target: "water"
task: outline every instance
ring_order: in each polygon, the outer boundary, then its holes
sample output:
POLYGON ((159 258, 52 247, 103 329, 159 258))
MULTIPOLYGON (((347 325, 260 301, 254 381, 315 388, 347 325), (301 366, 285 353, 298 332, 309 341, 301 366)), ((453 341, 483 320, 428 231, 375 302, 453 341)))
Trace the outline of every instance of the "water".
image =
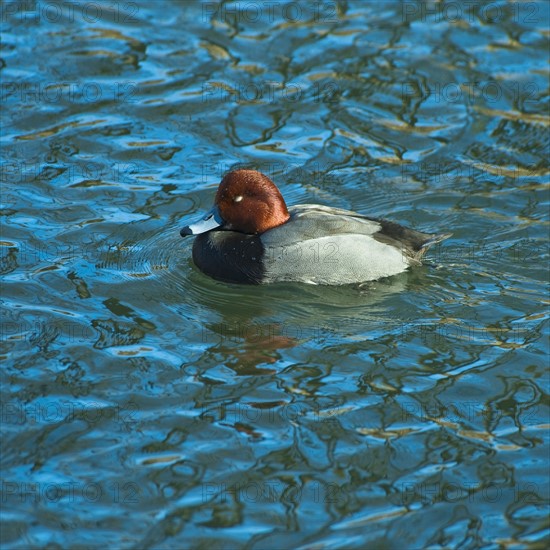
POLYGON ((2 4, 2 544, 4 548, 328 548, 542 548, 548 535, 548 69, 548 2, 450 2, 436 5, 405 2, 242 3, 150 2, 63 3, 26 1, 2 4), (427 264, 396 277, 359 287, 326 288, 295 284, 247 288, 209 280, 191 263, 192 240, 179 238, 179 227, 209 206, 224 171, 236 166, 254 167, 275 179, 288 203, 317 202, 385 217, 427 232, 452 232, 454 237, 431 250, 427 264))

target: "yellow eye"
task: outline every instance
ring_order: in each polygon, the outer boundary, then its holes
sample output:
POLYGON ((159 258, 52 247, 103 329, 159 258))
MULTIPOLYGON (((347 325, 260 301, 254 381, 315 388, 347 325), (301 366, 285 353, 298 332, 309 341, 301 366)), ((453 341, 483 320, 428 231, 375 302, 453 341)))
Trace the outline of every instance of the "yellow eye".
POLYGON ((237 195, 239 196, 234 197, 234 202, 238 202, 242 201, 243 197, 242 195, 237 195))

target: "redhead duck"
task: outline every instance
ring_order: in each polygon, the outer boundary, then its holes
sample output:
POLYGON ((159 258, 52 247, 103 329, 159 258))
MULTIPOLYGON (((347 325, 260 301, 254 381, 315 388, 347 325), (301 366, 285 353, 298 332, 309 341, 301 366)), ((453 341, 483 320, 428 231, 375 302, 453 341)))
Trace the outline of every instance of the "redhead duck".
POLYGON ((430 246, 447 238, 450 234, 431 234, 419 232, 382 219, 370 218, 352 211, 313 204, 296 205, 288 208, 278 188, 267 176, 255 170, 236 170, 229 173, 222 179, 216 194, 213 208, 198 221, 183 228, 180 236, 197 235, 193 245, 193 261, 202 272, 218 280, 236 283, 256 284, 289 281, 326 285, 337 285, 365 282, 401 273, 411 266, 420 265, 422 256, 430 246))

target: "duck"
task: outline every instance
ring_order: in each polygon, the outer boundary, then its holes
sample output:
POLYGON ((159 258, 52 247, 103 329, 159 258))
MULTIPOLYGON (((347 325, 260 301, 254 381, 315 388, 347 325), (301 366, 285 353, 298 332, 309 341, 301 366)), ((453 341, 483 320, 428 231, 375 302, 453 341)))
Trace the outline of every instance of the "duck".
POLYGON ((320 285, 341 285, 368 282, 396 275, 422 263, 422 259, 429 247, 450 237, 451 233, 433 234, 420 232, 384 219, 369 217, 350 210, 315 204, 301 204, 288 207, 280 191, 270 178, 257 170, 239 169, 231 171, 224 176, 217 190, 212 209, 179 231, 182 237, 195 236, 192 251, 193 262, 201 272, 218 281, 241 284, 266 284, 282 282, 295 282, 320 285))

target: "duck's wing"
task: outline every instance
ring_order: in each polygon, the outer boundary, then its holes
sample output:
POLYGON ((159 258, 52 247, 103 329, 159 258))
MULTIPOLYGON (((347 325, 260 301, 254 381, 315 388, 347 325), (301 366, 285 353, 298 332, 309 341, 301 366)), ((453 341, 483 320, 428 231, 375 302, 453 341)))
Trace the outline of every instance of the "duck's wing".
POLYGON ((414 261, 418 261, 429 247, 451 236, 451 233, 433 234, 417 231, 394 222, 378 218, 369 217, 349 210, 313 204, 292 206, 289 210, 293 223, 287 226, 286 237, 289 243, 298 242, 308 238, 316 238, 349 234, 362 235, 368 235, 380 242, 396 248, 405 253, 414 261))
POLYGON ((375 236, 382 231, 382 225, 379 221, 363 216, 358 216, 354 212, 317 205, 301 205, 288 209, 291 217, 287 223, 267 231, 260 235, 264 250, 265 280, 269 282, 280 281, 300 281, 317 284, 337 285, 378 279, 403 272, 410 264, 400 248, 378 240, 375 236))

